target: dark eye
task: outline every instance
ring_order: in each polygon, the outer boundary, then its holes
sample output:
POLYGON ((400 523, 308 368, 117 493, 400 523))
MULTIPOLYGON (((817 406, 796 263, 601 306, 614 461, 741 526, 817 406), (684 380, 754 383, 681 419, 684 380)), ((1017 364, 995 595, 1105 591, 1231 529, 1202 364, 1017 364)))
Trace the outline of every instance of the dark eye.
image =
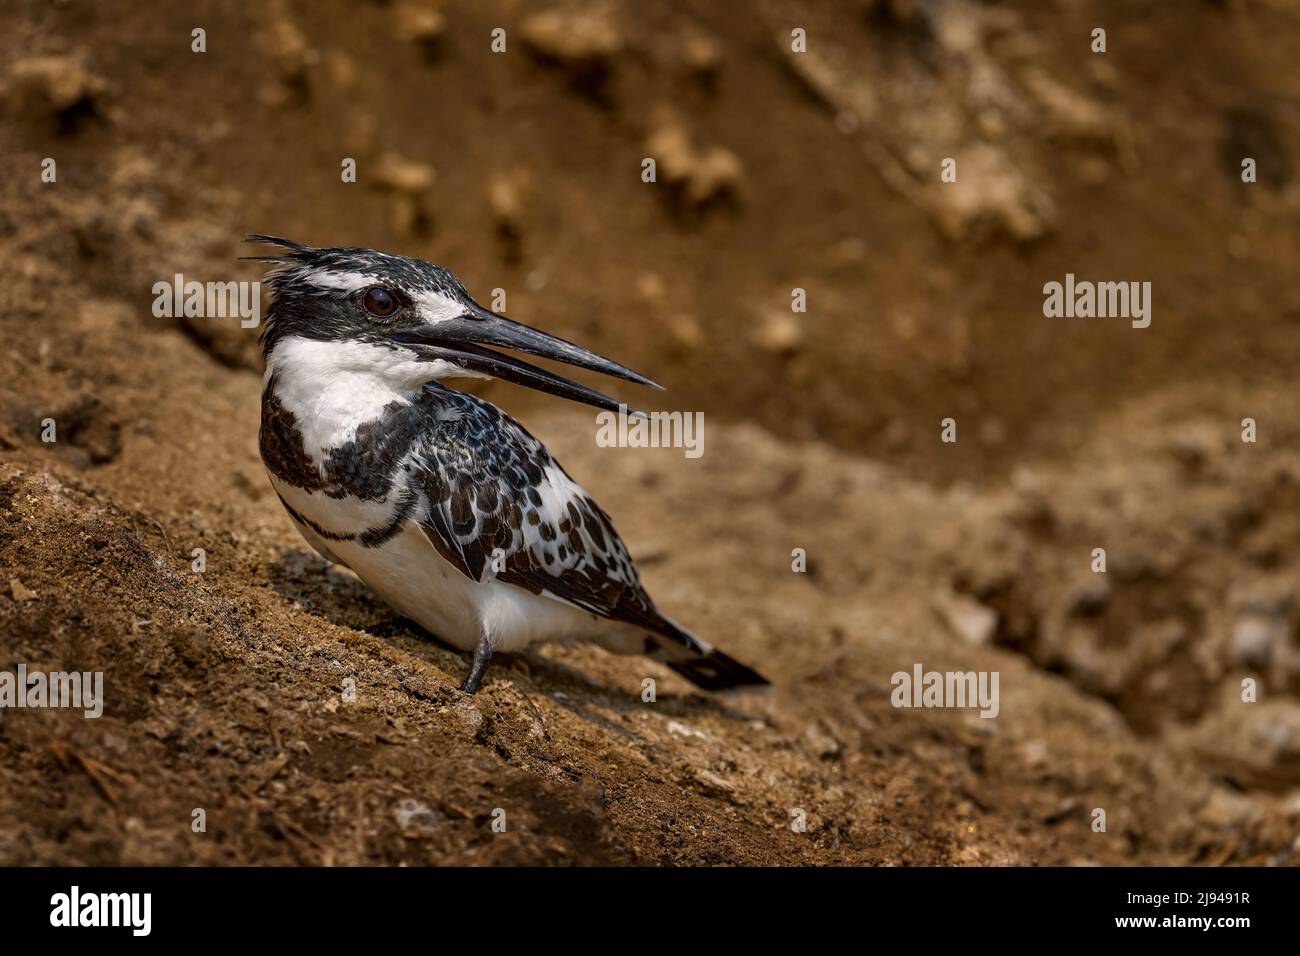
POLYGON ((399 303, 396 295, 387 289, 380 287, 372 287, 364 293, 363 302, 364 307, 372 316, 384 318, 392 316, 399 309, 399 303))

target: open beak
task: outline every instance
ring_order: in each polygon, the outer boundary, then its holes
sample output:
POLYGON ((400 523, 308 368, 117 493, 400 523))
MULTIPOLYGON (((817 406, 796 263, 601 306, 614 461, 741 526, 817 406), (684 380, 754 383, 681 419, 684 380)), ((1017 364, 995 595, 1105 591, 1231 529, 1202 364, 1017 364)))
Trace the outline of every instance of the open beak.
POLYGON ((531 354, 655 388, 662 388, 649 379, 615 362, 567 341, 521 324, 474 304, 466 315, 439 321, 414 330, 393 330, 390 338, 432 360, 447 361, 466 369, 606 410, 617 411, 621 405, 616 399, 516 358, 493 351, 485 346, 495 346, 531 354))

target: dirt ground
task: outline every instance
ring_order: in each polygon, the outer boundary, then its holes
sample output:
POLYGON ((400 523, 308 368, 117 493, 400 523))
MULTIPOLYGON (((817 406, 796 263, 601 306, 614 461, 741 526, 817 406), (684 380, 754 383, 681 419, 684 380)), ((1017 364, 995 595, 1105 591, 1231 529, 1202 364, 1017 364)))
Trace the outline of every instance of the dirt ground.
POLYGON ((0 669, 103 671, 106 711, 0 710, 0 864, 714 864, 883 865, 1296 864, 1300 855, 1300 408, 1293 372, 1299 341, 1300 8, 1281 0, 1176 3, 754 0, 746 3, 372 2, 149 3, 10 0, 0 23, 0 669), (229 318, 155 318, 154 282, 259 279, 245 232, 414 254, 454 269, 481 302, 503 288, 511 315, 610 355, 668 385, 659 407, 705 412, 705 452, 597 448, 592 411, 495 382, 477 390, 519 417, 611 513, 661 608, 774 680, 770 694, 710 698, 655 663, 565 646, 497 661, 477 697, 457 692, 469 661, 394 615, 348 572, 327 566, 297 537, 257 457, 260 374, 256 332, 229 318), (1042 286, 1065 277, 1152 283, 1152 324, 1044 318, 1042 286), (891 674, 925 670, 998 672, 1000 712, 893 707, 891 674), (1258 182, 1241 182, 1241 158, 1257 160, 1258 182), (957 183, 939 180, 946 157, 957 159, 957 183))

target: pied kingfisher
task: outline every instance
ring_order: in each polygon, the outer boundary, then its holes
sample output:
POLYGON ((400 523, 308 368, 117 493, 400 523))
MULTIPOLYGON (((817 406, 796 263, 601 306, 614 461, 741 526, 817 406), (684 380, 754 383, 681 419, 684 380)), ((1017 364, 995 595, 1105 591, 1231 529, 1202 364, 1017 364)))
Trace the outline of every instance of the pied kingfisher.
POLYGON ((257 234, 248 240, 280 246, 283 253, 252 258, 276 264, 266 279, 274 294, 261 339, 265 360, 259 449, 275 490, 300 534, 327 560, 349 567, 386 602, 435 636, 474 655, 462 691, 474 694, 494 651, 516 652, 538 641, 587 638, 616 653, 646 653, 703 688, 714 690, 768 683, 759 674, 682 629, 657 610, 607 515, 521 425, 485 400, 444 387, 443 379, 495 377, 611 411, 620 406, 609 396, 485 346, 517 350, 646 385, 655 384, 619 364, 481 307, 452 273, 428 262, 363 248, 319 248, 257 234))

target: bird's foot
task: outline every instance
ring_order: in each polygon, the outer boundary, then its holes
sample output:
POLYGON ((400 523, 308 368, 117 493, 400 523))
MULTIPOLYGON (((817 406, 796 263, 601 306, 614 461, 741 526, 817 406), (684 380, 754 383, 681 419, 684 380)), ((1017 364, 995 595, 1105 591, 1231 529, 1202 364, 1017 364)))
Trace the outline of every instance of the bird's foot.
POLYGON ((475 650, 470 672, 461 686, 460 690, 465 693, 473 695, 477 691, 490 661, 492 654, 492 648, 487 636, 482 636, 475 650))

